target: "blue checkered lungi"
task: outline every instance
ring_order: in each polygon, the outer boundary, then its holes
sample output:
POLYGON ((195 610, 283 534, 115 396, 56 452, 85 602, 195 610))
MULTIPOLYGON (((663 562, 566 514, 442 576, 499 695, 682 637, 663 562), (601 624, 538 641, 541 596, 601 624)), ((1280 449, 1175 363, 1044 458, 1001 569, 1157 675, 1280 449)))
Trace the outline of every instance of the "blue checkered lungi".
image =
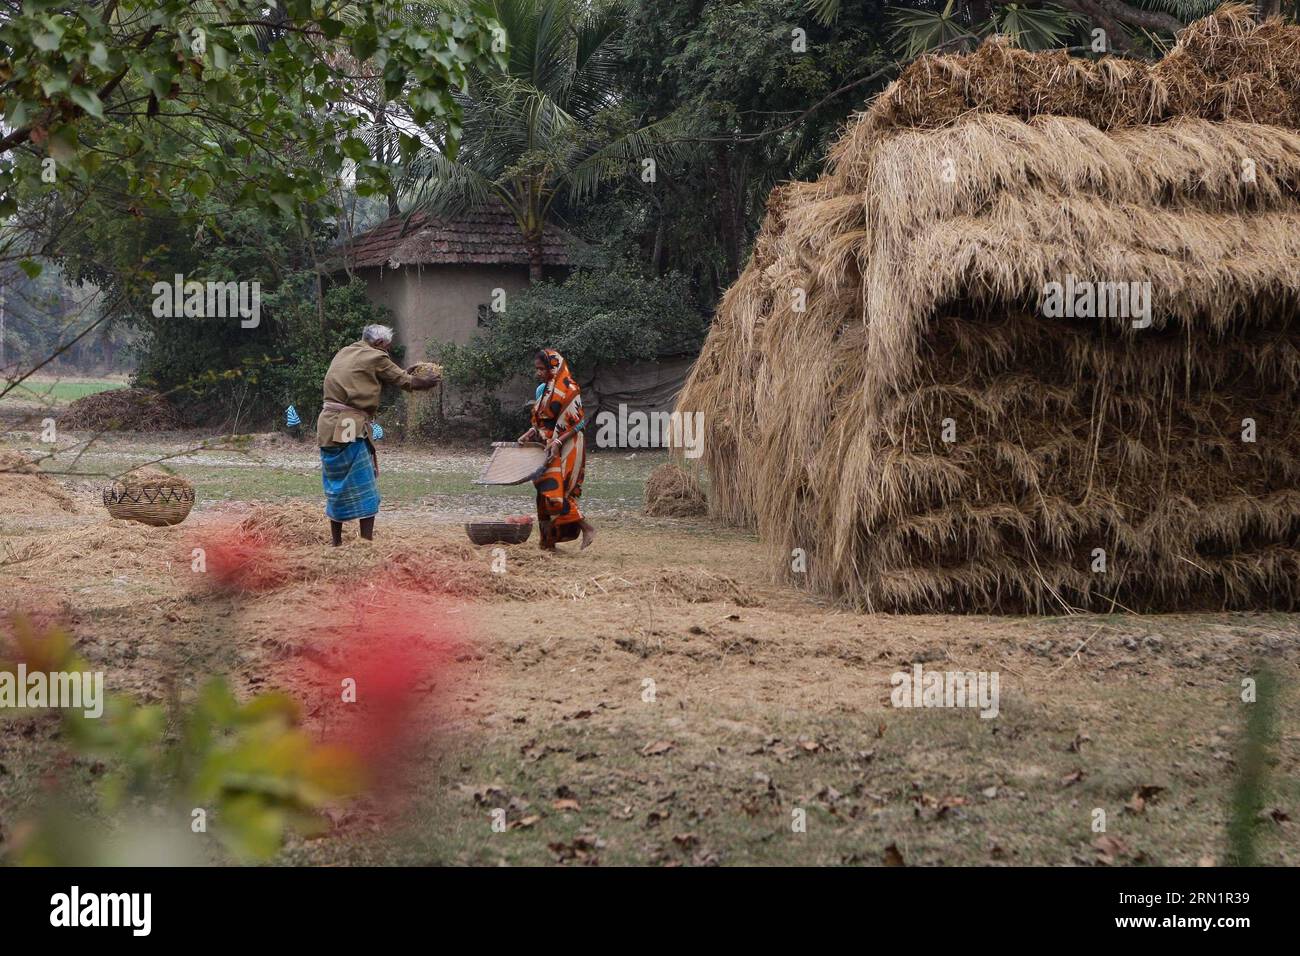
POLYGON ((358 440, 346 444, 321 448, 322 480, 326 501, 326 514, 331 520, 342 521, 371 517, 377 514, 381 501, 368 441, 358 440))

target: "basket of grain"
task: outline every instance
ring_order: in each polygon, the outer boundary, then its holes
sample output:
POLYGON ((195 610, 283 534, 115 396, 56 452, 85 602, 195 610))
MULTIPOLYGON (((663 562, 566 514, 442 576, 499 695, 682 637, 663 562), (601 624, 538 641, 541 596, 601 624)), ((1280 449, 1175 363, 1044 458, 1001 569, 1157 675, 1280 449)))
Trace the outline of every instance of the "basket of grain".
POLYGON ((499 520, 469 522, 465 524, 467 534, 472 542, 479 545, 498 544, 518 544, 526 542, 531 535, 533 520, 531 516, 514 516, 499 520))
POLYGON ((180 476, 149 467, 145 467, 125 474, 104 487, 102 493, 103 503, 113 518, 130 520, 154 526, 166 526, 178 524, 186 518, 195 503, 195 491, 192 483, 180 476))

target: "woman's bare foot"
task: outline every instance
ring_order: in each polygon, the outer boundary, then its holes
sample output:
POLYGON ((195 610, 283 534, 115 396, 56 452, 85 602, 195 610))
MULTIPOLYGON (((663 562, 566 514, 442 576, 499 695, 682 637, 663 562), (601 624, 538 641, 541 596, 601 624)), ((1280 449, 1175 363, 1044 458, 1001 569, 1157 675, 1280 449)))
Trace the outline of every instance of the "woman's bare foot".
POLYGON ((593 543, 596 535, 596 530, 589 520, 583 519, 580 524, 582 532, 582 542, 580 546, 580 550, 584 550, 593 543))

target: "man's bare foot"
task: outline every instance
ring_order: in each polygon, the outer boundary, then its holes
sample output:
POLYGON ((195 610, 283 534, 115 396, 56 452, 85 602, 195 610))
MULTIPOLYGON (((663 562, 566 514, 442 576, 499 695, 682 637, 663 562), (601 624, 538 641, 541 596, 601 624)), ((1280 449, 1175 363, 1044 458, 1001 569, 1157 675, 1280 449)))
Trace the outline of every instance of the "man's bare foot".
POLYGON ((596 529, 590 522, 584 519, 580 525, 582 532, 582 542, 580 546, 580 550, 584 550, 590 546, 594 541, 596 534, 596 529))

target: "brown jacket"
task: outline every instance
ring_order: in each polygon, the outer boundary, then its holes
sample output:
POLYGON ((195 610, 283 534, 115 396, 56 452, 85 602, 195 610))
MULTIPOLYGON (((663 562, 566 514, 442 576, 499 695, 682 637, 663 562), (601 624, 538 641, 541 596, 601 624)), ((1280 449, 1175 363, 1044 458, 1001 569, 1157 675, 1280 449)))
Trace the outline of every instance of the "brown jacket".
POLYGON ((349 406, 357 412, 323 410, 318 418, 317 429, 318 444, 323 448, 344 443, 350 440, 369 438, 368 422, 378 410, 382 385, 391 383, 409 391, 412 387, 412 376, 395 363, 386 352, 360 340, 343 348, 333 358, 324 380, 323 395, 325 401, 349 406), (350 428, 345 423, 350 420, 354 423, 350 428))

